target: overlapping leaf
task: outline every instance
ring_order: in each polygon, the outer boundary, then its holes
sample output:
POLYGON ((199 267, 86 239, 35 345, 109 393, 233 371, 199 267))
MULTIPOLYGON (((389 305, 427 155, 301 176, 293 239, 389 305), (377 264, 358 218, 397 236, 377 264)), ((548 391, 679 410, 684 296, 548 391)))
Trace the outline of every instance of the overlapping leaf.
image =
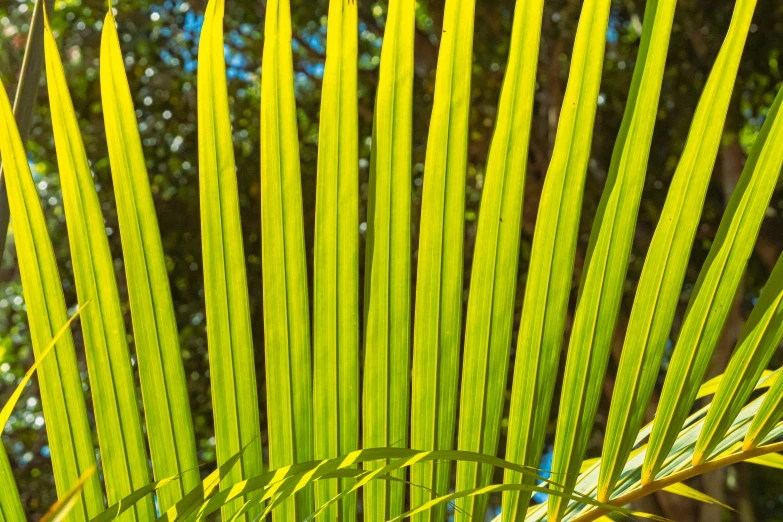
MULTIPOLYGON (((217 456, 218 464, 223 464, 246 446, 241 465, 234 467, 229 478, 221 483, 221 487, 228 487, 248 476, 254 476, 262 471, 262 450, 259 438, 260 426, 255 367, 243 244, 227 91, 222 24, 225 0, 209 0, 199 44, 198 97, 200 195, 206 317, 217 456)), ((228 518, 242 505, 237 501, 223 509, 223 517, 228 518)), ((283 427, 270 422, 276 430, 283 427)))
MULTIPOLYGON (((682 156, 678 165, 643 267, 628 324, 607 426, 598 498, 607 500, 630 452, 659 372, 660 363, 670 332, 706 192, 712 173, 731 97, 731 87, 734 81, 747 34, 749 18, 745 15, 734 19, 699 100, 682 156)), ((735 15, 742 13, 743 4, 739 3, 735 15)))
POLYGON ((100 69, 102 104, 123 251, 134 334, 154 478, 158 480, 177 475, 182 477, 161 488, 158 493, 159 508, 165 511, 198 484, 196 448, 184 370, 179 348, 179 338, 157 219, 130 91, 125 72, 114 16, 110 10, 105 19, 101 42, 101 65, 100 69))
MULTIPOLYGON (((414 0, 390 0, 382 47, 376 99, 368 198, 365 270, 365 306, 363 404, 363 448, 407 446, 409 421, 409 398, 411 258, 411 173, 413 70, 414 35, 416 4, 414 0)), ((391 505, 404 499, 404 483, 396 482, 373 482, 364 489, 364 513, 367 518, 385 518, 387 502, 391 505)), ((402 473, 397 472, 393 477, 402 478, 402 473)))
MULTIPOLYGON (((313 337, 313 369, 314 457, 331 458, 358 449, 360 395, 359 390, 359 185, 357 80, 358 24, 356 3, 349 0, 331 0, 327 22, 327 54, 322 91, 319 136, 315 235, 313 337)), ((316 500, 320 505, 337 494, 339 480, 320 482, 316 491, 316 500)), ((340 520, 354 520, 356 513, 356 495, 342 503, 340 520)), ((338 520, 337 509, 332 509, 323 516, 330 520, 338 520)))
MULTIPOLYGON (((560 116, 554 150, 541 195, 528 272, 516 355, 506 454, 508 460, 532 466, 537 465, 541 454, 555 383, 571 284, 580 212, 599 90, 610 4, 608 0, 587 0, 583 5, 575 41, 568 82, 560 116)), ((521 495, 507 493, 503 513, 504 520, 517 520, 524 516, 529 499, 529 492, 521 495)), ((507 476, 505 481, 520 480, 516 477, 507 476)))
MULTIPOLYGON (((266 5, 265 32, 261 86, 261 210, 264 325, 266 362, 267 417, 269 427, 269 462, 273 468, 311 460, 313 448, 312 380, 310 354, 308 288, 302 206, 299 156, 291 42, 290 0, 269 0, 266 5)), ((281 506, 277 512, 278 520, 300 520, 313 509, 313 492, 305 489, 296 499, 296 506, 289 502, 281 506)))
MULTIPOLYGON (((682 328, 671 360, 656 414, 644 468, 643 481, 652 481, 663 464, 694 401, 726 319, 770 200, 772 191, 776 186, 783 161, 783 116, 779 115, 783 93, 781 89, 754 144, 735 190, 729 202, 716 236, 693 292, 682 328)), ((749 0, 740 14, 750 19, 755 2, 749 0)))
MULTIPOLYGON (((38 358, 67 318, 66 309, 61 282, 38 195, 5 89, 0 84, 0 147, 14 228, 14 236, 34 351, 38 358)), ((80 377, 72 337, 68 330, 57 344, 56 356, 43 361, 39 368, 42 404, 47 425, 47 436, 52 455, 52 465, 58 494, 64 495, 76 485, 82 475, 95 465, 95 456, 80 377)), ((82 492, 67 519, 76 522, 100 512, 104 508, 103 494, 98 478, 94 473, 85 482, 82 492)))
MULTIPOLYGON (((47 22, 44 37, 47 81, 52 124, 77 293, 80 302, 93 301, 95 305, 84 310, 81 323, 93 401, 96 426, 101 453, 101 461, 108 502, 112 503, 149 482, 149 472, 124 323, 114 271, 114 266, 98 197, 54 36, 47 22)), ((154 507, 151 499, 144 499, 123 519, 146 521, 154 520, 154 507)))
MULTIPOLYGON (((434 91, 433 108, 430 121, 423 181, 422 205, 418 251, 415 319, 414 323, 411 420, 411 447, 423 450, 452 448, 456 421, 462 310, 465 177, 466 173, 475 0, 447 0, 445 4, 434 91)), ((444 463, 434 469, 430 467, 413 468, 412 483, 435 489, 438 495, 445 493, 448 487, 450 467, 444 463)), ((413 504, 418 505, 426 500, 427 489, 412 489, 413 504)), ((392 505, 397 504, 389 516, 399 516, 400 499, 393 497, 392 505)), ((442 509, 433 513, 435 520, 442 519, 442 509)), ((457 474, 475 473, 475 469, 458 470, 457 474)), ((460 442, 468 449, 476 449, 460 442)))
MULTIPOLYGON (((497 449, 507 384, 515 298, 523 199, 543 8, 543 0, 529 0, 516 2, 508 63, 498 108, 498 118, 490 148, 476 239, 467 312, 462 375, 459 432, 459 448, 495 455, 497 449)), ((488 485, 492 468, 460 462, 458 469, 457 492, 488 485)), ((466 496, 459 499, 460 507, 467 510, 464 516, 482 519, 486 510, 486 496, 466 496)), ((446 494, 447 480, 443 478, 435 494, 446 494)), ((432 513, 443 506, 436 503, 432 513)), ((508 492, 505 497, 510 498, 513 492, 508 492)))

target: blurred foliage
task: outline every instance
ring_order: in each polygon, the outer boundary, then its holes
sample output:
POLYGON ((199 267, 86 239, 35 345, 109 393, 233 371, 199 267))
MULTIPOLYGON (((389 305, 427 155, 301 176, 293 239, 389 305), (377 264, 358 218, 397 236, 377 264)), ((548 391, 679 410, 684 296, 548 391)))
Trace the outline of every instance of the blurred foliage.
MULTIPOLYGON (((114 5, 157 207, 176 309, 201 461, 211 464, 215 459, 205 330, 197 186, 196 83, 198 42, 205 0, 128 0, 114 5)), ((625 297, 629 310, 636 280, 680 154, 699 95, 730 20, 732 0, 681 0, 678 6, 625 297)), ((779 0, 759 0, 739 75, 719 157, 694 248, 674 334, 734 183, 781 80, 783 5, 779 0)), ((256 351, 257 374, 263 375, 259 197, 259 95, 264 1, 226 0, 226 52, 256 351)), ((101 29, 107 5, 99 0, 56 0, 52 17, 86 147, 96 177, 121 288, 125 285, 119 236, 101 112, 98 56, 101 29)), ((475 39, 466 206, 466 293, 485 165, 509 43, 514 0, 478 0, 475 39)), ((539 193, 553 142, 581 2, 575 0, 546 1, 526 195, 517 306, 519 311, 539 193)), ((624 107, 642 27, 644 0, 614 0, 607 38, 607 53, 584 203, 577 276, 624 107)), ((320 91, 324 60, 327 0, 293 2, 294 50, 307 243, 311 264, 320 91)), ((30 388, 3 434, 27 511, 34 520, 56 501, 42 414, 36 390, 30 388)), ((417 0, 413 191, 414 246, 416 242, 425 148, 444 0, 417 0)), ((58 257, 68 303, 77 303, 45 88, 41 89, 28 151, 58 257)), ((31 362, 32 356, 12 237, 0 271, 0 401, 4 401, 31 362)), ((387 2, 359 0, 359 89, 361 194, 366 201, 374 97, 387 2)), ((773 471, 746 465, 721 476, 719 486, 730 504, 749 509, 753 520, 783 519, 783 501, 773 471)), ((775 193, 732 320, 745 318, 783 245, 783 189, 775 193)), ((32 13, 32 0, 8 0, 0 5, 0 76, 13 95, 32 13)), ((726 349, 715 360, 726 362, 734 341, 727 326, 726 349)), ((664 493, 653 507, 665 513, 673 503, 664 493)), ((608 399, 599 413, 598 428, 605 422, 608 399)), ((591 443, 594 451, 601 443, 600 428, 591 443)), ((259 381, 263 413, 264 383, 259 381)))

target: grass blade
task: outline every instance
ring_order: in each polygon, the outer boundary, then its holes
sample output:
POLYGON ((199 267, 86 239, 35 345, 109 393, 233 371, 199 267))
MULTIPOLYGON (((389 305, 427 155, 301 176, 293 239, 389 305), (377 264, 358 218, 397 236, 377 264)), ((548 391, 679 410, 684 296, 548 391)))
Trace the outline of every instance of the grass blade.
MULTIPOLYGON (((5 89, 0 87, 0 154, 3 158, 17 253, 34 352, 38 358, 56 332, 67 320, 64 296, 51 242, 47 233, 45 220, 28 162, 5 89)), ((46 423, 56 487, 59 495, 65 495, 77 482, 82 474, 95 465, 95 456, 81 381, 71 334, 67 331, 59 341, 55 357, 43 361, 39 370, 39 384, 46 423)), ((76 522, 97 514, 104 509, 103 494, 98 477, 93 474, 85 483, 81 498, 67 519, 76 522)))
POLYGON ((639 281, 627 329, 608 421, 597 498, 607 501, 630 454, 659 372, 661 359, 669 336, 707 188, 711 178, 731 97, 731 89, 723 88, 734 84, 748 28, 745 18, 736 18, 719 53, 697 107, 686 143, 651 243, 639 281))
MULTIPOLYGON (((601 75, 610 3, 606 0, 586 0, 583 5, 571 62, 571 67, 551 162, 545 180, 539 207, 528 273, 518 341, 511 400, 506 458, 511 461, 529 466, 538 466, 547 425, 556 376, 571 284, 580 211, 588 162, 601 75)), ((507 494, 503 520, 522 520, 531 496, 526 490, 517 497, 507 494)), ((507 481, 519 478, 506 476, 507 481)))
MULTIPOLYGON (((261 95, 261 202, 263 289, 267 390, 267 408, 270 466, 274 468, 312 459, 312 382, 309 330, 308 287, 302 206, 299 151, 294 90, 290 5, 289 0, 271 0, 267 2, 263 56, 261 95)), ((289 501, 275 511, 280 520, 302 520, 313 509, 313 491, 309 488, 297 495, 295 508, 289 501)))
MULTIPOLYGON (((209 0, 199 44, 198 96, 199 156, 202 244, 205 285, 206 317, 218 466, 247 446, 240 465, 233 468, 228 478, 220 486, 226 488, 246 477, 259 474, 263 470, 257 389, 244 254, 226 79, 222 23, 224 11, 224 0, 209 0)), ((223 518, 229 518, 242 505, 240 498, 223 509, 223 518)))
MULTIPOLYGON (((419 450, 450 449, 453 443, 457 412, 462 307, 465 179, 467 166, 468 127, 475 0, 446 0, 434 92, 434 101, 427 142, 418 255, 415 316, 414 324, 411 421, 411 447, 419 450)), ((413 470, 412 483, 433 489, 438 497, 447 491, 451 465, 445 463, 434 468, 430 465, 413 470)), ((426 489, 417 488, 412 491, 413 506, 427 501, 429 496, 426 489)), ((443 518, 443 506, 433 513, 435 520, 443 518)), ((392 505, 401 504, 401 500, 393 499, 392 505)))
MULTIPOLYGON (((359 336, 358 262, 359 238, 358 105, 357 95, 358 15, 356 3, 350 0, 330 0, 327 24, 327 54, 323 83, 319 137, 315 237, 313 335, 314 367, 313 395, 314 425, 314 458, 331 458, 358 449, 359 407, 359 363, 358 358, 359 336)), ((356 495, 329 510, 324 516, 329 520, 353 520, 356 512, 356 495)), ((323 480, 316 489, 316 503, 321 504, 338 494, 338 480, 323 480)))
MULTIPOLYGON (((734 298, 783 164, 783 118, 779 114, 783 93, 781 89, 754 144, 735 190, 731 197, 712 246, 695 286, 664 384, 649 443, 642 474, 642 482, 647 483, 653 479, 664 463, 675 439, 694 401, 734 298)), ((756 1, 747 2, 745 14, 749 20, 756 1)))
POLYGON ((749 317, 741 332, 737 348, 730 361, 709 410, 694 450, 693 466, 697 466, 706 460, 724 437, 727 431, 749 397, 783 337, 783 255, 776 264, 749 317))
MULTIPOLYGON (((146 453, 119 295, 114 274, 114 267, 100 205, 56 43, 48 23, 45 18, 45 40, 46 72, 54 140, 56 149, 77 294, 80 302, 94 301, 95 305, 84 311, 81 323, 93 401, 96 426, 101 453, 101 461, 108 502, 113 503, 150 481, 146 453)), ((155 519, 152 501, 148 497, 123 519, 145 521, 155 519)))
MULTIPOLYGON (((649 0, 646 5, 642 38, 624 116, 615 145, 606 183, 593 225, 584 266, 580 291, 570 339, 556 433, 552 471, 570 490, 575 483, 591 434, 602 391, 603 382, 619 310, 645 177, 663 77, 676 0, 649 0)), ((566 506, 561 497, 551 497, 548 518, 558 520, 566 506)))
MULTIPOLYGON (((460 409, 459 448, 463 450, 479 451, 492 455, 496 454, 507 385, 515 298, 524 190, 544 0, 521 0, 516 3, 508 63, 498 108, 498 119, 490 148, 477 230, 466 322, 460 409)), ((456 490, 460 491, 489 485, 492 469, 459 462, 456 490)), ((486 510, 487 496, 466 497, 458 502, 468 511, 462 515, 481 520, 486 510)), ((441 483, 437 494, 445 494, 448 483, 441 483)), ((507 492, 506 496, 509 501, 516 492, 507 492)), ((431 512, 444 507, 438 504, 431 512)))
MULTIPOLYGON (((363 447, 407 446, 409 419, 409 393, 411 260, 411 172, 413 69, 415 0, 392 0, 389 4, 381 56, 376 102, 370 175, 365 270, 365 296, 366 316, 363 401, 363 447)), ((369 483, 364 490, 364 511, 366 519, 387 519, 387 506, 399 505, 404 497, 404 484, 392 481, 369 483)), ((404 471, 398 471, 392 476, 401 479, 405 477, 404 471)), ((372 470, 383 464, 368 465, 372 470)))
MULTIPOLYGON (((27 140, 31 125, 39 88, 41 72, 44 61, 43 34, 43 16, 45 8, 51 9, 53 5, 53 0, 36 0, 33 9, 33 13, 24 54, 22 68, 19 75, 19 80, 14 101, 13 111, 23 145, 27 140)), ((7 191, 4 178, 2 162, 0 160, 0 263, 2 263, 2 255, 5 250, 10 214, 7 191)))
POLYGON ((185 376, 179 345, 179 338, 158 224, 143 152, 113 14, 110 9, 105 20, 101 42, 101 85, 102 103, 125 265, 129 297, 154 477, 158 480, 177 475, 182 477, 157 491, 160 510, 164 512, 198 484, 199 478, 194 434, 185 376))

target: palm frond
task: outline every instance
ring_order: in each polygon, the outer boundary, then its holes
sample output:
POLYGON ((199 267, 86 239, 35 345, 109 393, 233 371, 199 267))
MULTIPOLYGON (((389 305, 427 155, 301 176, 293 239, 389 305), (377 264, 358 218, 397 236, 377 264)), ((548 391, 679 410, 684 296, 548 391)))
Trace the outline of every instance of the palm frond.
POLYGON ((159 509, 164 512, 198 484, 196 445, 184 369, 179 347, 179 338, 158 223, 133 105, 112 10, 106 16, 101 42, 101 84, 102 104, 125 266, 129 298, 151 457, 153 475, 157 480, 180 474, 182 479, 172 482, 158 492, 159 509))
MULTIPOLYGON (((246 477, 260 473, 263 468, 255 366, 242 235, 226 81, 222 24, 224 0, 211 0, 208 4, 199 46, 198 100, 200 192, 205 301, 215 435, 218 464, 222 464, 246 446, 241 465, 232 469, 231 475, 221 486, 228 487, 246 477)), ((229 519, 241 504, 238 499, 223 509, 223 516, 229 519)))

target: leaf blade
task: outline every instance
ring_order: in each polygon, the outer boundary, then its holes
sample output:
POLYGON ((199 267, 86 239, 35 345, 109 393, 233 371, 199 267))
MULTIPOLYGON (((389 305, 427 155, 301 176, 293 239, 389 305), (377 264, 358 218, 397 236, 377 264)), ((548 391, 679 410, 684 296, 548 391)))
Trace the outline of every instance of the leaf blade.
MULTIPOLYGON (((14 224, 14 235, 33 345, 34 354, 39 355, 52 339, 54 333, 67 319, 64 297, 52 246, 46 228, 44 217, 19 133, 15 123, 6 92, 2 87, 0 94, 0 153, 3 157, 11 214, 14 224)), ((82 387, 71 334, 67 331, 60 340, 56 356, 43 361, 39 369, 42 404, 48 428, 47 434, 51 450, 55 483, 59 495, 64 495, 74 486, 85 471, 96 464, 82 387)), ((98 513, 104 508, 103 493, 97 476, 93 475, 85 482, 81 498, 67 519, 75 522, 98 513)))
POLYGON ((136 119, 112 10, 106 16, 101 41, 101 94, 109 157, 115 190, 116 203, 126 274, 142 392, 145 410, 153 473, 156 480, 177 475, 181 478, 163 487, 158 493, 159 508, 164 512, 198 484, 196 447, 184 369, 179 346, 179 338, 158 223, 136 119))
MULTIPOLYGON (((207 6, 199 47, 198 95, 199 153, 201 220, 207 333, 218 465, 222 464, 248 445, 240 466, 233 468, 221 487, 228 488, 245 477, 260 473, 263 468, 257 391, 244 253, 227 91, 222 24, 224 9, 224 0, 210 0, 207 6)), ((223 517, 228 518, 241 507, 241 498, 223 509, 223 517)))
MULTIPOLYGON (((649 155, 674 14, 675 0, 647 1, 640 46, 622 124, 615 143, 606 183, 592 227, 569 345, 564 377, 565 384, 561 397, 555 441, 552 472, 563 479, 567 489, 574 485, 591 434, 601 395, 603 382, 621 302, 649 155)), ((565 507, 560 498, 556 497, 550 501, 549 517, 556 521, 565 507)))
MULTIPOLYGON (((783 147, 779 145, 783 130, 783 119, 780 115, 780 106, 783 101, 783 89, 781 89, 748 158, 737 186, 729 202, 710 252, 697 281, 664 384, 650 439, 650 450, 646 455, 643 477, 644 482, 651 481, 665 461, 668 452, 694 400, 721 332, 752 249, 783 163, 783 147)), ((748 20, 756 2, 748 2, 748 20)))
MULTIPOLYGON (((524 190, 543 11, 543 0, 516 2, 508 62, 498 108, 498 118, 490 147, 481 204, 471 276, 465 331, 462 384, 460 396, 459 448, 494 455, 497 451, 507 383, 515 298, 524 190)), ((457 491, 489 485, 491 469, 470 463, 458 463, 457 491)), ((463 515, 481 519, 486 511, 487 496, 460 500, 468 512, 463 515)), ((504 492, 504 502, 508 505, 519 493, 515 491, 504 492)), ((435 493, 445 493, 442 488, 435 493)))
MULTIPOLYGON (((359 335, 359 293, 358 289, 359 225, 359 187, 357 70, 358 56, 358 12, 356 3, 348 0, 330 0, 327 24, 326 61, 322 89, 318 152, 313 298, 313 366, 314 458, 330 458, 358 449, 359 405, 359 362, 358 357, 359 335)), ((316 488, 316 501, 321 505, 351 483, 335 479, 319 483, 316 488)), ((337 520, 339 510, 342 515, 341 520, 353 520, 356 515, 356 496, 352 495, 323 515, 330 520, 337 520)))
MULTIPOLYGON (((95 305, 84 312, 81 324, 88 367, 102 467, 108 502, 112 503, 149 482, 147 459, 120 301, 114 273, 113 263, 101 209, 55 39, 45 18, 45 41, 46 73, 52 124, 77 294, 80 302, 94 301, 95 305)), ((154 520, 154 508, 150 498, 141 502, 125 517, 129 520, 154 520)))
MULTIPOLYGON (((368 202, 365 271, 365 301, 364 384, 362 396, 363 448, 373 448, 407 444, 409 420, 409 386, 411 291, 411 174, 413 70, 415 15, 415 2, 411 0, 393 0, 389 5, 382 48, 375 108, 368 202)), ((404 484, 370 483, 364 489, 364 508, 368 518, 385 518, 387 498, 401 499, 404 494, 404 484)), ((396 472, 394 478, 404 478, 404 472, 396 472)), ((379 462, 369 468, 381 467, 379 462)))
MULTIPOLYGON (((261 89, 261 199, 262 253, 268 425, 272 427, 269 440, 270 466, 274 468, 312 459, 312 375, 311 370, 307 271, 302 206, 299 152, 291 43, 291 16, 289 0, 269 0, 266 10, 261 89)), ((295 503, 285 503, 276 510, 276 517, 300 520, 312 510, 313 496, 312 488, 297 494, 295 503)))

